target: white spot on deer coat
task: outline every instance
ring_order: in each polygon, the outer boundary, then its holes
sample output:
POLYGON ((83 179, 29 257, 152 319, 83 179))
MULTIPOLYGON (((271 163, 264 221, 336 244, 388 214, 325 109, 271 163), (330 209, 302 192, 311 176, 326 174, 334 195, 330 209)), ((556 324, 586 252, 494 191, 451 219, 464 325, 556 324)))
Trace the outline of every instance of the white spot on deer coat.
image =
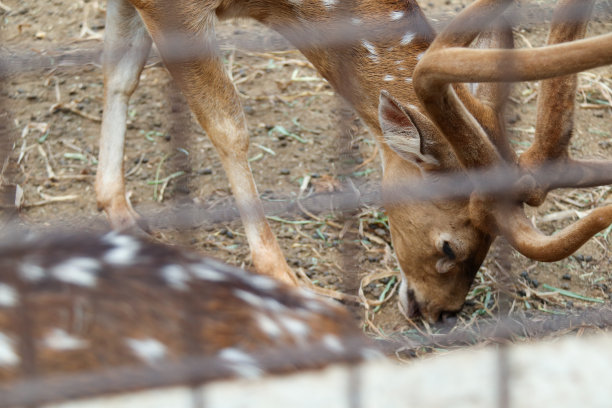
POLYGON ((22 279, 32 282, 38 281, 44 278, 45 274, 45 270, 41 266, 29 263, 25 263, 20 265, 19 269, 19 273, 22 279))
POLYGON ((0 283, 0 307, 12 307, 16 305, 18 301, 18 295, 16 290, 12 287, 6 284, 0 283))
POLYGON ((407 45, 411 43, 414 39, 415 37, 415 33, 408 31, 410 32, 405 33, 400 42, 401 45, 407 45))
POLYGON ((164 358, 166 354, 166 346, 160 342, 152 338, 142 339, 128 339, 124 340, 135 355, 148 364, 152 364, 164 358))
POLYGON ((56 328, 46 335, 43 341, 45 346, 48 348, 59 351, 65 351, 82 349, 88 346, 88 341, 72 336, 65 331, 61 329, 56 328))
POLYGON ((179 290, 187 290, 188 286, 187 284, 191 279, 191 277, 187 271, 182 266, 178 265, 166 265, 161 268, 160 273, 164 280, 173 288, 179 290))
POLYGON ((403 11, 392 11, 390 14, 390 18, 392 21, 396 21, 400 19, 404 16, 405 12, 403 11))
POLYGON ((369 58, 375 62, 379 62, 379 60, 378 53, 376 48, 373 44, 366 40, 362 40, 362 44, 366 49, 369 53, 369 58))
POLYGON ((340 340, 337 336, 328 334, 323 337, 322 342, 324 346, 325 347, 329 350, 336 353, 342 353, 345 349, 340 340))
POLYGON ((351 24, 356 25, 360 25, 362 23, 362 19, 354 17, 352 18, 351 19, 351 24))
POLYGON ((287 316, 279 316, 279 322, 296 340, 301 341, 305 340, 310 332, 309 326, 304 322, 295 318, 287 316))
POLYGON ((385 75, 383 79, 384 81, 389 82, 395 80, 395 77, 391 75, 385 75))
POLYGON ((253 275, 255 276, 249 277, 248 282, 253 286, 260 290, 267 291, 274 290, 278 288, 278 283, 274 279, 267 277, 263 276, 253 275))
POLYGON ((13 346, 13 342, 8 336, 1 332, 0 333, 0 367, 9 367, 17 365, 20 361, 19 356, 15 352, 13 346))
POLYGON ((101 265, 97 260, 90 258, 73 258, 58 265, 54 266, 51 270, 51 275, 57 279, 64 282, 81 286, 94 287, 97 281, 97 277, 96 274, 101 265))
POLYGON ((265 308, 265 303, 262 297, 258 296, 254 294, 241 289, 234 289, 233 292, 235 296, 252 306, 256 308, 261 309, 265 308))
POLYGON ((416 58, 419 62, 420 61, 424 55, 426 53, 424 52, 421 53, 416 56, 416 58))
POLYGON ((412 78, 408 77, 404 79, 406 80, 405 81, 408 83, 412 83, 412 78))
POLYGON ((337 0, 322 0, 323 3, 326 9, 331 9, 337 4, 337 0))
POLYGON ((105 241, 113 245, 114 247, 105 253, 103 257, 104 261, 113 265, 128 265, 133 264, 141 246, 139 242, 132 237, 125 235, 117 235, 111 233, 104 237, 105 241))
POLYGON ((191 271, 198 279, 206 280, 216 282, 222 282, 227 280, 227 277, 223 273, 219 272, 204 264, 193 264, 189 266, 191 271))
POLYGON ((273 319, 266 315, 261 313, 257 313, 256 318, 257 322, 260 328, 268 337, 273 338, 277 338, 283 333, 280 327, 273 319))
POLYGON ((225 348, 218 355, 219 357, 229 363, 228 366, 240 376, 246 378, 258 378, 263 372, 254 358, 241 350, 234 348, 225 348))

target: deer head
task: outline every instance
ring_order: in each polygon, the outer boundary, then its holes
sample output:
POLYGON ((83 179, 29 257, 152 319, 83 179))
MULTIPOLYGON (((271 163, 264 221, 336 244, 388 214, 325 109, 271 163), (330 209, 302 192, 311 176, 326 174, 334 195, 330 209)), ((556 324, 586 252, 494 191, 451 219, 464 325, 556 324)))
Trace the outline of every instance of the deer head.
POLYGON ((584 35, 587 22, 592 10, 593 1, 564 0, 560 2, 553 18, 547 47, 529 50, 509 50, 507 29, 500 30, 500 49, 466 49, 486 24, 496 19, 511 2, 505 1, 479 0, 457 16, 436 39, 417 66, 413 77, 415 90, 425 112, 414 106, 403 106, 385 92, 380 95, 379 118, 386 145, 397 153, 397 160, 405 160, 413 170, 401 174, 401 170, 386 171, 382 189, 393 190, 393 184, 417 174, 435 188, 436 179, 446 174, 464 174, 472 181, 473 190, 469 197, 436 201, 431 203, 395 203, 387 205, 394 245, 402 272, 400 308, 409 319, 420 314, 433 323, 443 314, 459 310, 494 237, 502 234, 521 253, 535 260, 555 261, 570 255, 592 236, 612 222, 612 206, 603 207, 551 237, 545 236, 533 226, 523 213, 523 204, 540 205, 551 188, 600 185, 612 183, 612 164, 608 162, 583 162, 570 159, 567 149, 573 126, 572 122, 576 81, 575 72, 612 62, 612 36, 576 41, 584 35), (560 75, 564 77, 543 81, 539 99, 535 143, 520 158, 516 158, 508 143, 500 113, 507 96, 507 82, 552 78, 560 75), (503 167, 517 175, 512 196, 502 196, 488 193, 488 186, 472 173, 503 167), (469 94, 462 83, 482 82, 475 96, 469 94), (547 165, 548 172, 539 169, 547 165))

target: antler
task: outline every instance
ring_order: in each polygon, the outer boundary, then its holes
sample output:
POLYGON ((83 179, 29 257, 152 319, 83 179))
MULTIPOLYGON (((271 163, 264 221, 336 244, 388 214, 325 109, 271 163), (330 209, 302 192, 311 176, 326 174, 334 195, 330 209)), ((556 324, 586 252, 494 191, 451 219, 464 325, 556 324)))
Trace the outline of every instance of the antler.
MULTIPOLYGON (((519 170, 526 175, 519 181, 524 190, 519 201, 486 196, 484 185, 475 182, 476 189, 470 200, 471 217, 476 225, 491 234, 502 233, 518 251, 531 258, 543 261, 555 261, 570 255, 592 236, 612 222, 612 205, 600 208, 552 237, 545 236, 531 224, 522 210, 522 202, 540 205, 550 188, 607 184, 612 183, 612 162, 582 162, 569 159, 567 149, 573 126, 573 114, 576 83, 576 72, 612 63, 612 35, 608 34, 585 40, 575 40, 583 36, 594 4, 592 0, 561 0, 554 15, 547 47, 526 50, 478 50, 465 48, 485 25, 499 16, 510 4, 512 0, 479 0, 458 15, 437 38, 416 68, 414 76, 414 87, 421 101, 454 150, 465 170, 506 165, 499 152, 476 119, 461 102, 450 83, 465 82, 495 82, 522 81, 551 78, 563 75, 571 75, 543 82, 538 103, 538 120, 535 143, 519 160, 519 170), (552 161, 554 169, 568 167, 553 177, 536 169, 552 161), (568 182, 563 176, 571 176, 568 182)), ((505 135, 496 135, 494 140, 505 140, 505 135)))

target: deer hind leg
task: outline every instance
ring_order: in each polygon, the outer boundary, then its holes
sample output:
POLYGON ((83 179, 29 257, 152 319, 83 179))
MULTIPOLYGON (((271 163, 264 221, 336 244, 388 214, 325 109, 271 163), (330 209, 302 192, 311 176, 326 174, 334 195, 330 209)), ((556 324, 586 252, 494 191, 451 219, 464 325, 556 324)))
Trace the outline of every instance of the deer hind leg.
MULTIPOLYGON (((213 43, 214 37, 212 22, 205 27, 205 35, 201 32, 195 33, 186 26, 166 28, 167 21, 159 20, 169 16, 164 13, 149 13, 143 8, 141 14, 161 53, 165 64, 183 93, 198 121, 211 140, 221 160, 245 228, 254 266, 259 273, 267 275, 297 286, 297 279, 287 264, 279 245, 265 217, 263 209, 248 161, 248 152, 249 142, 246 121, 236 89, 226 73, 222 62, 213 43), (181 47, 176 46, 176 40, 181 41, 181 47), (166 37, 164 31, 171 33, 166 37)), ((177 24, 177 20, 170 20, 173 24, 177 24)))
POLYGON ((171 68, 173 74, 176 78, 199 122, 208 134, 218 153, 227 176, 246 231, 254 266, 259 273, 269 275, 292 284, 296 284, 295 276, 287 265, 281 250, 265 218, 262 206, 248 161, 248 149, 249 143, 246 122, 235 88, 227 76, 220 60, 212 58, 197 64, 182 64, 171 68))
POLYGON ((104 109, 101 134, 99 160, 96 182, 96 196, 99 209, 105 211, 113 229, 125 229, 135 226, 139 221, 139 217, 132 207, 126 196, 123 163, 128 103, 139 82, 139 78, 151 48, 152 41, 136 9, 127 0, 109 0, 107 4, 106 31, 105 35, 103 68, 104 74, 104 109))

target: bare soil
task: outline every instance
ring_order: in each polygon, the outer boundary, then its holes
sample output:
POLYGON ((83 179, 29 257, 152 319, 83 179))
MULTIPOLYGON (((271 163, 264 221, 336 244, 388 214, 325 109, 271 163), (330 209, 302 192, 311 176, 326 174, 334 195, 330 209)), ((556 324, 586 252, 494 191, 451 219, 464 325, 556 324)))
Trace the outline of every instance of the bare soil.
MULTIPOLYGON (((382 175, 378 156, 361 168, 353 169, 375 152, 373 139, 327 84, 298 52, 290 49, 276 54, 248 52, 226 47, 222 51, 241 95, 251 133, 250 162, 264 202, 273 204, 324 191, 346 188, 346 175, 360 188, 375 185, 382 175), (339 128, 340 121, 348 122, 352 139, 348 148, 339 128)), ((93 189, 102 103, 102 74, 99 61, 82 66, 63 66, 11 74, 1 92, 15 138, 12 159, 19 162, 14 181, 23 188, 22 223, 41 228, 67 227, 91 229, 107 229, 105 217, 97 211, 93 189)), ((153 56, 130 105, 125 158, 128 188, 137 211, 149 215, 195 203, 210 209, 226 209, 232 205, 230 190, 214 148, 177 95, 166 71, 153 56)), ((461 317, 466 321, 510 309, 560 313, 611 304, 612 274, 611 229, 594 237, 577 253, 564 261, 547 264, 528 260, 498 241, 485 261, 461 317), (587 301, 555 294, 544 284, 593 299, 587 301)), ((366 297, 375 300, 396 284, 391 276, 398 273, 382 208, 362 208, 346 213, 336 211, 316 215, 332 223, 319 223, 300 211, 280 214, 278 219, 270 221, 291 266, 304 271, 316 285, 353 294, 361 278, 378 272, 382 277, 366 284, 366 297)), ((96 36, 104 33, 104 3, 61 0, 2 0, 12 11, 0 10, 2 47, 42 56, 78 48, 97 49, 102 40, 80 35, 85 20, 96 36)), ((582 75, 577 101, 576 128, 571 150, 572 156, 589 158, 612 158, 612 119, 610 105, 612 69, 604 68, 582 75)), ((249 251, 239 219, 221 224, 199 223, 186 228, 174 228, 171 221, 157 223, 156 238, 234 263, 250 267, 249 251)), ((593 189, 554 191, 544 206, 529 210, 537 226, 551 234, 590 209, 612 202, 610 186, 593 189)), ((508 111, 510 135, 517 151, 525 150, 532 140, 538 84, 516 84, 508 111)), ((375 312, 370 312, 369 330, 391 333, 413 329, 398 312, 395 296, 375 312)), ((253 22, 224 22, 218 27, 221 39, 277 38, 274 34, 253 22)), ((434 0, 422 4, 427 15, 442 23, 468 1, 434 0)), ((519 26, 516 37, 518 46, 542 45, 546 38, 547 24, 519 26)), ((611 31, 612 23, 595 20, 590 26, 590 35, 611 31)), ((356 313, 363 318, 366 309, 357 308, 356 313)))

